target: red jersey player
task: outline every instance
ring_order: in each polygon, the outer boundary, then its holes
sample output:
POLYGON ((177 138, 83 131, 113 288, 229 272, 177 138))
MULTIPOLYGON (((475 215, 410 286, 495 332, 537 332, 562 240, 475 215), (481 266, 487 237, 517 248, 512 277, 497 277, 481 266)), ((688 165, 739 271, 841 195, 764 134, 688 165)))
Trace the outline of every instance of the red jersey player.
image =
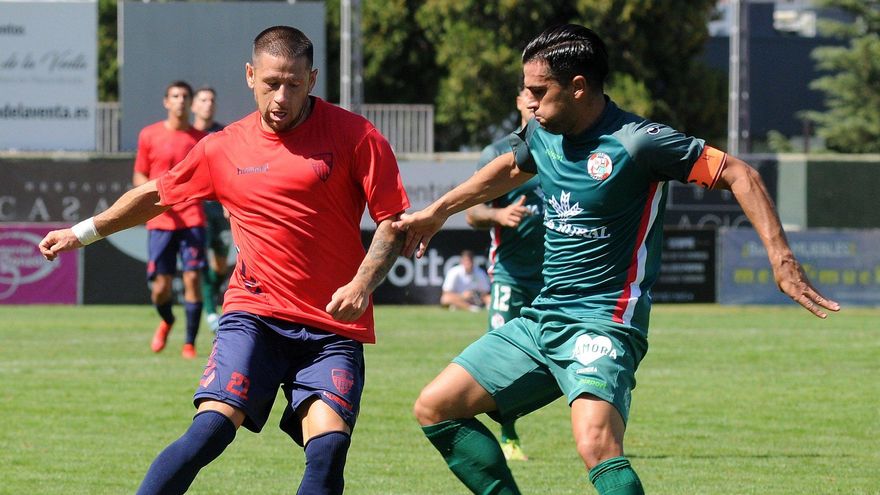
MULTIPOLYGON (((199 201, 186 201, 175 205, 167 211, 147 221, 148 241, 147 277, 151 284, 151 299, 162 319, 155 331, 150 348, 155 352, 160 352, 165 346, 167 337, 175 320, 172 311, 172 280, 177 271, 177 259, 180 255, 183 268, 184 297, 186 321, 186 337, 182 352, 183 358, 195 358, 195 341, 201 317, 202 304, 199 275, 205 264, 205 216, 199 201)), ((163 104, 167 112, 167 118, 146 127, 140 132, 132 182, 134 186, 139 186, 164 174, 184 158, 197 142, 208 134, 191 126, 189 120, 192 97, 192 87, 184 81, 173 81, 166 89, 163 104)))
POLYGON ((246 65, 246 80, 254 92, 258 111, 203 139, 168 173, 126 193, 106 211, 69 229, 50 232, 39 245, 43 254, 50 261, 61 251, 77 248, 164 212, 170 205, 193 199, 217 199, 228 209, 238 256, 213 350, 194 398, 198 411, 186 433, 158 455, 142 483, 138 494, 184 493, 200 469, 217 457, 232 440, 239 425, 258 432, 266 421, 279 386, 288 400, 280 427, 305 449, 306 465, 298 494, 334 494, 343 492, 343 470, 363 388, 364 369, 362 344, 375 341, 370 294, 386 275, 401 249, 403 237, 390 226, 409 205, 390 145, 368 121, 310 95, 318 72, 312 68, 312 44, 300 30, 280 25, 261 32, 254 41, 252 61, 246 65), (359 224, 365 205, 378 226, 366 255, 360 241, 359 224))

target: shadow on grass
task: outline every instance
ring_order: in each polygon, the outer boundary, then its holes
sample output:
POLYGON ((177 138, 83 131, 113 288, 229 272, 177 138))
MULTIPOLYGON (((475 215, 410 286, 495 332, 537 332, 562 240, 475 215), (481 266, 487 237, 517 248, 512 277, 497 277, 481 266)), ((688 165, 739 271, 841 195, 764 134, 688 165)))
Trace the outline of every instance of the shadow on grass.
MULTIPOLYGON (((658 454, 637 454, 627 453, 626 456, 633 459, 674 459, 678 458, 695 459, 724 459, 728 458, 755 459, 800 459, 830 457, 825 455, 816 453, 802 454, 785 454, 781 453, 759 454, 698 454, 680 455, 658 454)), ((850 454, 834 454, 834 458, 842 458, 853 457, 850 454)))

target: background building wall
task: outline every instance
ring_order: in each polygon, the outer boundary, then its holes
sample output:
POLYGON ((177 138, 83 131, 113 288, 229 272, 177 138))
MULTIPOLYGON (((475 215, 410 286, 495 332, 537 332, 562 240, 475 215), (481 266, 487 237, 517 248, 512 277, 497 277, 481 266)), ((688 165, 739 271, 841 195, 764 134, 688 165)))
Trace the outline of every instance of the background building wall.
POLYGON ((123 110, 121 126, 121 149, 136 150, 138 132, 145 126, 168 116, 161 103, 165 88, 171 81, 183 79, 196 88, 208 84, 217 90, 217 120, 226 123, 237 120, 255 110, 254 97, 245 80, 245 63, 250 61, 253 40, 263 29, 276 25, 291 25, 301 30, 312 40, 315 49, 313 66, 318 69, 318 79, 313 94, 322 97, 326 96, 326 59, 325 8, 323 2, 282 3, 278 2, 191 2, 157 3, 123 2, 121 6, 119 41, 120 47, 120 99, 123 110))

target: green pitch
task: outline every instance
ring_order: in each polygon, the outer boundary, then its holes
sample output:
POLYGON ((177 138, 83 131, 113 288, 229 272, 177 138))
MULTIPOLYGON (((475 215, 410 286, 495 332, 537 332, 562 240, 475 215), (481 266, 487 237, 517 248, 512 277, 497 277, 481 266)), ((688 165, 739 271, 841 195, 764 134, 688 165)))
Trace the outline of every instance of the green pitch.
MULTIPOLYGON (((880 494, 880 310, 849 308, 823 322, 796 307, 665 306, 655 307, 648 354, 639 372, 626 448, 650 494, 880 494)), ((133 494, 153 457, 185 430, 193 413, 190 400, 210 347, 210 334, 203 325, 196 362, 181 360, 182 328, 176 328, 164 353, 155 356, 149 350, 149 341, 157 319, 151 307, 12 307, 0 306, 0 419, 0 494, 133 494)), ((379 344, 367 348, 367 387, 347 469, 347 494, 462 494, 466 493, 422 435, 409 410, 418 392, 459 350, 482 333, 485 315, 418 307, 378 307, 377 318, 379 344)), ((260 436, 243 430, 222 457, 202 471, 189 494, 293 494, 302 471, 303 454, 277 427, 278 407, 260 436)), ((567 406, 559 401, 520 421, 519 428, 530 462, 511 465, 523 491, 532 494, 594 494, 572 444, 567 406)))

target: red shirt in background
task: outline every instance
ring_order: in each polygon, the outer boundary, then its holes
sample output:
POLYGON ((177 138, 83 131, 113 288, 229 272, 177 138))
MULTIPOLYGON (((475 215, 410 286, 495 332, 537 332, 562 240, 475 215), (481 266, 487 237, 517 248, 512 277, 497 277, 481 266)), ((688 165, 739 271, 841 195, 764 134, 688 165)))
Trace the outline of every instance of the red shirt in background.
MULTIPOLYGON (((208 134, 191 127, 187 131, 167 129, 163 120, 150 125, 141 130, 138 140, 138 148, 134 166, 134 170, 145 175, 151 180, 159 177, 185 158, 194 145, 208 134)), ((205 226, 205 216, 199 201, 187 201, 175 205, 164 213, 149 220, 146 224, 147 229, 172 230, 205 226)))
POLYGON ((403 187, 395 157, 386 139, 364 118, 313 97, 313 111, 303 123, 283 134, 265 132, 260 125, 261 116, 255 112, 200 141, 183 161, 159 179, 158 188, 162 204, 175 204, 185 200, 218 199, 228 210, 237 253, 236 269, 224 298, 224 312, 239 310, 296 322, 330 331, 366 343, 375 343, 372 301, 365 313, 355 322, 345 323, 334 320, 324 310, 334 292, 354 277, 365 255, 360 235, 360 222, 366 205, 373 220, 378 223, 408 209, 409 201, 403 187))

